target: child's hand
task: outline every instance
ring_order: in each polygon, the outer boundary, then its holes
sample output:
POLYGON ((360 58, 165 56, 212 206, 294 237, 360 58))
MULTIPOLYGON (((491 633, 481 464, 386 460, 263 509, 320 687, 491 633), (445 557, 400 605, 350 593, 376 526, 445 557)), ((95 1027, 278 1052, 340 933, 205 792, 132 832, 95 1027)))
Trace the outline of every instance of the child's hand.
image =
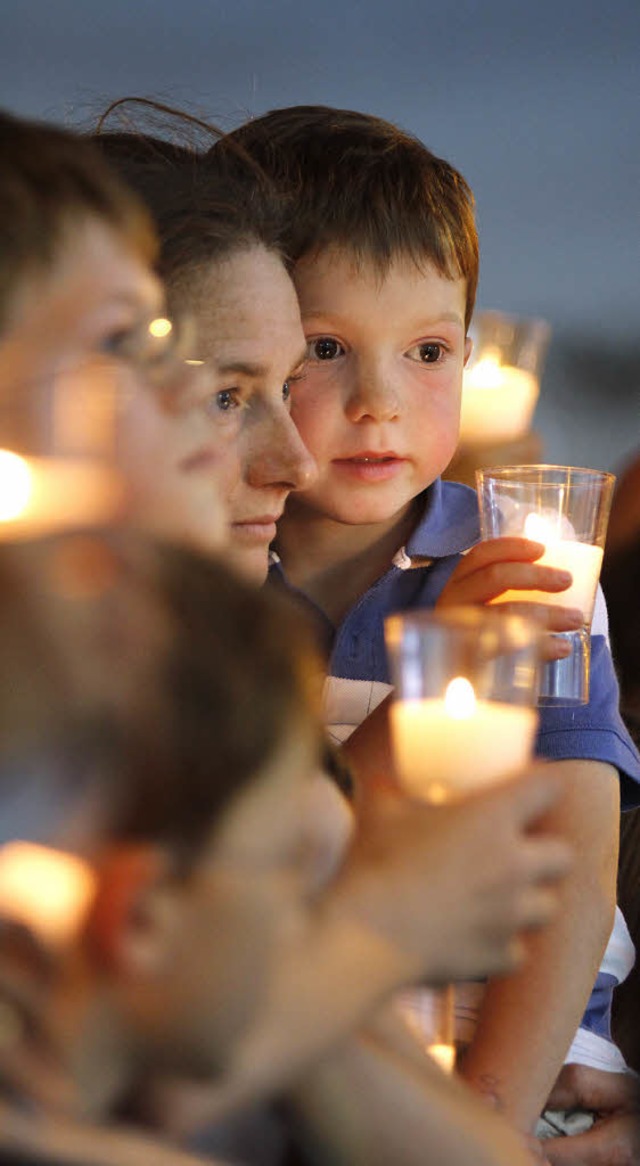
POLYGON ((551 1138, 542 1144, 552 1166, 611 1166, 614 1162, 624 1166, 632 1166, 640 1160, 640 1098, 637 1081, 631 1074, 615 1073, 577 1064, 566 1064, 561 1072, 547 1104, 551 1109, 593 1111, 596 1115, 595 1123, 588 1132, 571 1137, 551 1138))
MULTIPOLYGON (((477 543, 461 560, 445 586, 436 604, 437 608, 487 604, 509 590, 532 590, 559 593, 571 586, 572 576, 567 571, 535 564, 544 552, 543 544, 522 538, 502 537, 477 543)), ((524 614, 536 620, 544 631, 554 633, 578 630, 584 622, 582 612, 578 609, 523 601, 522 603, 507 603, 500 606, 507 612, 524 614)), ((541 655, 545 661, 560 659, 570 654, 570 644, 554 635, 548 635, 544 637, 541 655)))

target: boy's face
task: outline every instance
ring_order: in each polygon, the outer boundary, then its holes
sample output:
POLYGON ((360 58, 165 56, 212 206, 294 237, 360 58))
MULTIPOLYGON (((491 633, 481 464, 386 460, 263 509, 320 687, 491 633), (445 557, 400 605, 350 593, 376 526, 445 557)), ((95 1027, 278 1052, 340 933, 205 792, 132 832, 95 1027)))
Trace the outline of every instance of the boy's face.
POLYGON ((397 258, 382 278, 369 263, 358 267, 348 252, 332 248, 298 262, 294 275, 308 347, 308 363, 304 380, 294 388, 291 411, 303 440, 318 463, 319 479, 298 498, 300 505, 339 523, 393 525, 406 511, 412 499, 433 482, 448 464, 457 445, 463 365, 469 350, 465 337, 465 280, 448 280, 430 264, 420 271, 410 259, 397 258))

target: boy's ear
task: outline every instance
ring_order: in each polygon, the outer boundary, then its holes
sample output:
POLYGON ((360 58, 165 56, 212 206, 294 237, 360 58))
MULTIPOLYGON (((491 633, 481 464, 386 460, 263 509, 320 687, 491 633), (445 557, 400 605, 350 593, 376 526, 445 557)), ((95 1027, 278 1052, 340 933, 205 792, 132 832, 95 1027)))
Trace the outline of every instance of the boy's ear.
POLYGON ((466 366, 472 351, 473 346, 473 342, 471 337, 467 336, 465 340, 464 353, 464 365, 466 366))
POLYGON ((101 864, 99 888, 88 930, 90 941, 100 960, 113 972, 145 975, 160 971, 166 965, 167 955, 178 924, 181 905, 177 886, 170 878, 170 863, 168 854, 159 847, 148 845, 117 847, 101 864))

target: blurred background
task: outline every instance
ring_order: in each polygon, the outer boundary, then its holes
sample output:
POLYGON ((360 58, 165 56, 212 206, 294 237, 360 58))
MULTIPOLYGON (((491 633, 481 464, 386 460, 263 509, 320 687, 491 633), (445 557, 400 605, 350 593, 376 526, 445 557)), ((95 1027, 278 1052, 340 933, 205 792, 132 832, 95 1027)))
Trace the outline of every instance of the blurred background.
POLYGON ((479 306, 545 317, 554 329, 534 426, 543 437, 545 459, 618 470, 640 444, 640 5, 637 0, 540 0, 459 0, 455 5, 426 0, 130 0, 0 0, 0 104, 16 112, 87 127, 110 100, 125 95, 152 96, 204 115, 229 128, 251 114, 294 103, 322 103, 369 111, 401 124, 461 169, 476 193, 482 250, 479 306))

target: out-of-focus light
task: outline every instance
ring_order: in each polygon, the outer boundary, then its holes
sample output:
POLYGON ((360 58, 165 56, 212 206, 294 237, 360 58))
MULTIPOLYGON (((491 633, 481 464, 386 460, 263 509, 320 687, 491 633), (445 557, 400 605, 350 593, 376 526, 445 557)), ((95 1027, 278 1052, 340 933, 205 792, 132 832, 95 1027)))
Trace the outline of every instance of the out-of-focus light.
POLYGON ((172 322, 168 319, 164 317, 158 317, 149 323, 149 334, 155 338, 165 338, 170 334, 173 328, 172 322))
POLYGON ((0 848, 0 917, 23 925, 45 943, 56 946, 71 940, 85 918, 95 894, 96 886, 95 876, 86 862, 73 855, 28 842, 15 841, 0 848))
POLYGON ((28 507, 32 491, 32 475, 28 462, 16 453, 2 449, 0 453, 0 521, 9 521, 14 520, 22 516, 28 507))

